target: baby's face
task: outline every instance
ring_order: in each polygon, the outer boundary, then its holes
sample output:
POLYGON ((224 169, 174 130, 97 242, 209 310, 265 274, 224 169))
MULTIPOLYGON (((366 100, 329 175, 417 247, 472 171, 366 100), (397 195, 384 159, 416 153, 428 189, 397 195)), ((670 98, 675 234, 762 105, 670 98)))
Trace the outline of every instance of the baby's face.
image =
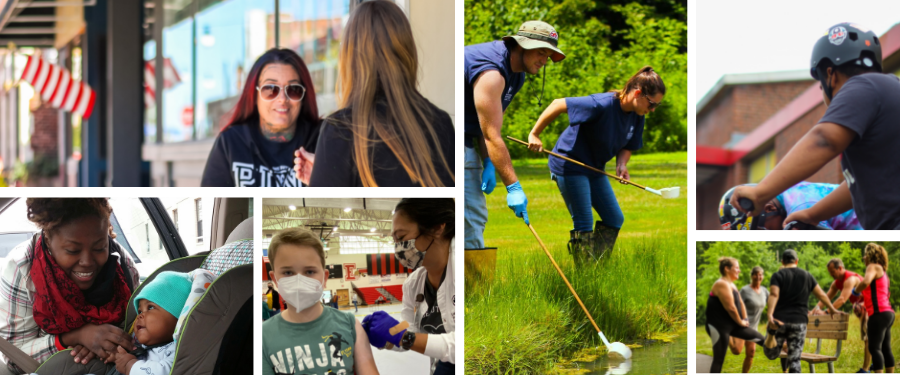
POLYGON ((148 346, 171 341, 177 322, 177 318, 154 303, 142 298, 139 302, 138 316, 135 321, 135 336, 140 343, 148 346))

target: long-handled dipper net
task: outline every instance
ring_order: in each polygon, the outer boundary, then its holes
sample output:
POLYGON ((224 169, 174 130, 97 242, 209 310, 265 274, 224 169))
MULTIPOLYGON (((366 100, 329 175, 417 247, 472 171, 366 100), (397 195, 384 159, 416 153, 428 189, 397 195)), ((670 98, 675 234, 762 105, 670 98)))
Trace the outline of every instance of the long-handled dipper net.
MULTIPOLYGON (((590 170, 600 173, 624 183, 634 186, 654 194, 662 196, 663 198, 672 199, 679 197, 680 193, 680 187, 675 187, 665 188, 658 190, 647 187, 622 178, 599 169, 587 165, 581 162, 542 148, 542 152, 552 155, 590 170)), ((512 141, 528 146, 528 143, 510 136, 505 137, 512 141)))

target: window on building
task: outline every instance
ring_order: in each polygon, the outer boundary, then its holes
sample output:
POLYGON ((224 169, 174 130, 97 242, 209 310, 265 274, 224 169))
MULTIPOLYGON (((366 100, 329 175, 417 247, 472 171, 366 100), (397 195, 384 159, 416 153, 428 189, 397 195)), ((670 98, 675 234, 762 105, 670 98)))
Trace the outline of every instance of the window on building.
POLYGON ((776 157, 776 153, 774 149, 771 149, 761 156, 751 162, 748 174, 748 181, 751 183, 759 183, 767 174, 773 170, 777 162, 776 157))

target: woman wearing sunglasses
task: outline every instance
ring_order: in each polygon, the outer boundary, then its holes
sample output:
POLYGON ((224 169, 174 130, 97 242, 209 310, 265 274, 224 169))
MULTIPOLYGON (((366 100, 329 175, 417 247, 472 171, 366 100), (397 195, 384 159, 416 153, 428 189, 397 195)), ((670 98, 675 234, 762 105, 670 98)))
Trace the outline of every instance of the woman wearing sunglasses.
MULTIPOLYGON (((627 164, 632 152, 641 149, 645 115, 653 111, 663 99, 666 91, 663 81, 651 66, 646 66, 627 81, 624 89, 582 97, 555 99, 542 114, 529 135, 529 149, 539 153, 542 149, 541 132, 562 113, 568 113, 569 125, 559 137, 553 151, 603 171, 608 160, 616 157, 616 175, 624 179, 630 179, 627 164)), ((612 250, 619 231, 624 222, 624 217, 607 177, 554 156, 549 156, 549 167, 575 224, 570 233, 569 250, 579 265, 586 260, 597 260, 608 250, 612 250), (593 229, 593 208, 601 218, 593 229)))
POLYGON ((343 33, 339 61, 340 88, 337 97, 342 109, 325 119, 314 161, 304 152, 298 152, 295 167, 298 176, 305 180, 309 176, 310 186, 454 186, 454 129, 449 115, 429 102, 417 91, 418 56, 410 25, 402 10, 391 1, 369 1, 358 4, 351 14, 343 33))
POLYGON ((245 186, 264 187, 303 186, 293 173, 293 155, 297 149, 315 153, 320 124, 315 95, 307 67, 296 53, 287 49, 271 49, 261 56, 252 67, 231 119, 218 136, 208 159, 200 186, 220 186, 224 187, 245 186))

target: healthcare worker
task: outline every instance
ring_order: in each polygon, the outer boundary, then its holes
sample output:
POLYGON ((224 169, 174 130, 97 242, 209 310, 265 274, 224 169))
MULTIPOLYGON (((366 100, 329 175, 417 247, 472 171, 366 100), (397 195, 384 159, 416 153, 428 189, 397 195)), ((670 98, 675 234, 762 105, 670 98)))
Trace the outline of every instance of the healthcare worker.
POLYGON ((393 335, 388 331, 400 323, 384 311, 379 311, 364 318, 362 324, 373 346, 384 349, 388 342, 398 351, 414 351, 431 357, 431 375, 455 374, 455 291, 453 251, 455 230, 454 200, 450 198, 403 198, 396 207, 393 219, 392 236, 395 242, 395 257, 405 267, 414 270, 403 284, 403 306, 400 319, 409 323, 409 328, 393 335))

